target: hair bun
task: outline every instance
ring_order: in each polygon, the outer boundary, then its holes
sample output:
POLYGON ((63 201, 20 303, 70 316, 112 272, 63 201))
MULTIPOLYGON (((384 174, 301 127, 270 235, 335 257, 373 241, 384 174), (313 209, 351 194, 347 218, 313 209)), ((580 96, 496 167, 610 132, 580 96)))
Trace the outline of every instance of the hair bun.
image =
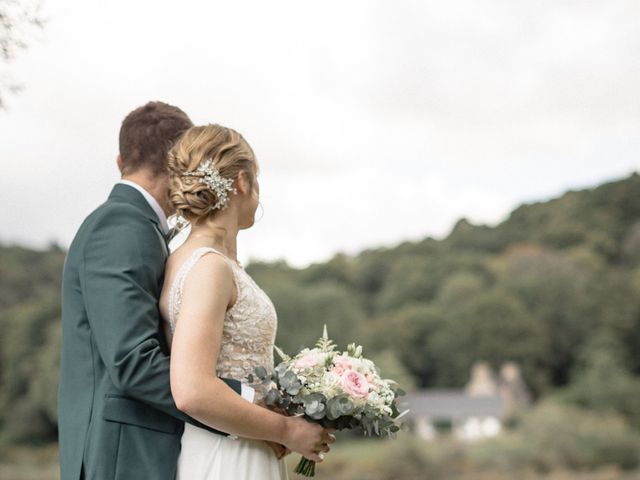
POLYGON ((222 204, 226 205, 226 192, 219 188, 211 188, 223 184, 231 188, 240 171, 244 171, 252 185, 258 167, 252 150, 244 138, 237 131, 215 124, 210 125, 193 127, 186 131, 170 151, 168 155, 168 167, 170 174, 169 198, 178 215, 192 222, 198 223, 210 217, 220 210, 222 204))

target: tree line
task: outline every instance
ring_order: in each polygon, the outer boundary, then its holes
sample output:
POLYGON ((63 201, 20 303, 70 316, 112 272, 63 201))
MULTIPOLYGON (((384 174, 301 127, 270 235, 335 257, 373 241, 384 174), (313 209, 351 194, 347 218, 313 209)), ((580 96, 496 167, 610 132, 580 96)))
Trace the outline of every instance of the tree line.
MULTIPOLYGON (((327 323, 330 335, 342 347, 354 340, 363 345, 365 355, 379 362, 385 376, 396 378, 407 388, 462 387, 468 380, 472 363, 484 359, 496 368, 506 361, 516 361, 536 398, 553 395, 582 406, 598 410, 615 410, 640 429, 640 408, 634 400, 640 396, 640 176, 636 175, 581 191, 571 191, 551 201, 523 205, 514 210, 504 222, 492 228, 461 219, 446 238, 407 242, 391 247, 366 250, 354 256, 338 254, 328 261, 297 270, 283 262, 251 262, 246 269, 270 296, 278 311, 277 345, 290 353, 313 344, 327 323)), ((55 440, 57 374, 60 337, 60 278, 65 251, 54 245, 39 251, 13 246, 0 247, 0 431, 4 439, 35 441, 55 440)))

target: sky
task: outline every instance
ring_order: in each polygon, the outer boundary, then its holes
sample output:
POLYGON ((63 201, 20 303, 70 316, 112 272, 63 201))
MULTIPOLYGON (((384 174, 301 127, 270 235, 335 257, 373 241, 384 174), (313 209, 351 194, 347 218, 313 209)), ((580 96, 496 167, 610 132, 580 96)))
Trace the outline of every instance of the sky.
POLYGON ((119 125, 128 112, 150 100, 161 100, 183 108, 196 124, 217 123, 239 130, 255 150, 261 170, 260 185, 264 214, 253 227, 238 234, 239 260, 284 260, 297 267, 327 260, 339 251, 351 255, 368 248, 391 247, 403 241, 446 236, 461 216, 475 223, 498 224, 520 203, 547 200, 571 189, 590 187, 628 175, 640 168, 640 3, 636 0, 581 0, 323 1, 112 1, 43 0, 44 29, 34 34, 29 48, 8 64, 0 64, 0 74, 22 84, 24 91, 6 98, 7 109, 0 112, 0 242, 42 247, 53 241, 67 247, 84 217, 105 200, 119 176, 115 163, 119 125))

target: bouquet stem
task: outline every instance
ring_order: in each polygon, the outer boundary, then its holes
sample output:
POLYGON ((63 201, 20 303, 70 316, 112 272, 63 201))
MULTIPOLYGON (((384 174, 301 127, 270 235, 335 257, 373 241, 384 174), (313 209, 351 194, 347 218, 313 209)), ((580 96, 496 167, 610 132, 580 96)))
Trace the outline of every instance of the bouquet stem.
POLYGON ((301 475, 309 477, 313 477, 315 474, 315 462, 302 457, 295 469, 294 472, 301 475))

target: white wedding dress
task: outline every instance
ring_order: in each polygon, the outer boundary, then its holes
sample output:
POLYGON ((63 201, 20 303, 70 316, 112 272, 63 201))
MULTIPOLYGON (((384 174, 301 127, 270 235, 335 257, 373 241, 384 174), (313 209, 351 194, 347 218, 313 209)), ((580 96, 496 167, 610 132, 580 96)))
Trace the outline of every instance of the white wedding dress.
MULTIPOLYGON (((240 265, 213 248, 202 247, 195 250, 180 268, 171 286, 169 297, 168 327, 172 337, 179 315, 184 281, 190 271, 200 258, 209 253, 221 255, 231 267, 237 289, 237 300, 225 314, 220 353, 217 360, 216 373, 219 377, 232 378, 249 385, 247 377, 258 366, 273 369, 273 348, 277 326, 277 316, 271 300, 240 265)), ((271 448, 263 441, 219 435, 186 423, 178 463, 177 480, 282 480, 288 478, 284 459, 278 460, 271 448)))

